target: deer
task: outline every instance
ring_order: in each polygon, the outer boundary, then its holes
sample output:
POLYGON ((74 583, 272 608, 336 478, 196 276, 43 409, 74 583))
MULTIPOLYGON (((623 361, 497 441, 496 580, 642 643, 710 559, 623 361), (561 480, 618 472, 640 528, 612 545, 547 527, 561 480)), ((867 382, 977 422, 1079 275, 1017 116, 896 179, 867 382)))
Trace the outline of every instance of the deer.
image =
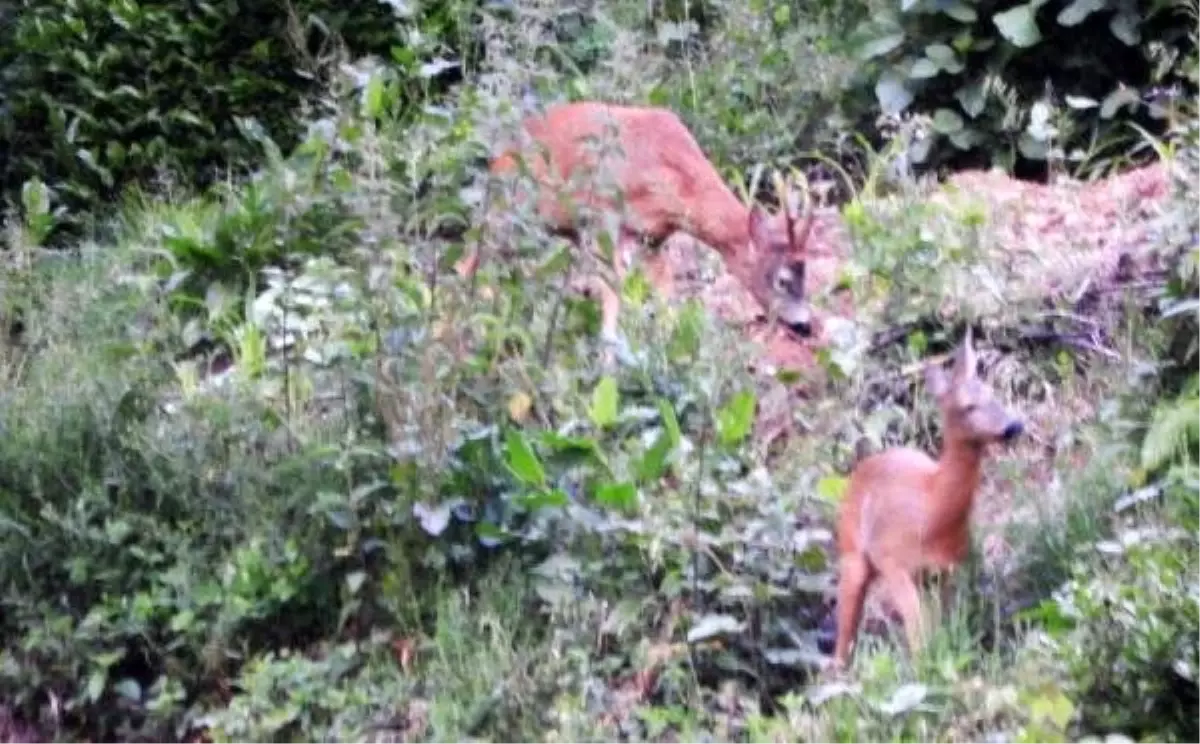
MULTIPOLYGON (((618 282, 623 280, 632 259, 643 243, 650 249, 645 260, 648 278, 666 296, 674 294, 673 282, 661 246, 676 231, 686 232, 719 252, 727 269, 761 305, 795 333, 806 337, 812 334, 811 313, 804 296, 806 246, 813 228, 813 211, 800 226, 789 189, 779 215, 769 216, 756 205, 749 209, 729 189, 680 117, 666 108, 627 106, 585 101, 550 105, 542 114, 524 118, 521 128, 529 141, 501 149, 487 167, 491 176, 510 177, 527 169, 536 182, 536 211, 553 233, 581 246, 584 234, 578 215, 562 199, 610 214, 621 208, 611 264, 618 282), (617 195, 595 189, 593 178, 605 169, 618 188, 617 195), (611 158, 602 157, 594 143, 608 133, 616 144, 611 158)), ((607 283, 590 282, 601 302, 602 338, 616 341, 621 296, 607 283)), ((482 257, 477 244, 456 263, 456 270, 462 278, 473 281, 482 257)))
POLYGON ((953 367, 948 374, 939 362, 927 362, 924 367, 925 388, 937 401, 943 426, 941 454, 936 461, 920 450, 907 447, 890 448, 860 460, 852 470, 838 518, 837 533, 839 576, 837 595, 837 625, 833 659, 834 669, 845 669, 858 631, 867 591, 876 580, 901 618, 910 654, 920 649, 924 635, 917 580, 923 572, 942 576, 944 594, 950 578, 966 558, 970 542, 969 519, 981 479, 985 450, 994 443, 1010 443, 1022 434, 1025 425, 996 399, 992 390, 978 376, 970 327, 953 356, 953 367))

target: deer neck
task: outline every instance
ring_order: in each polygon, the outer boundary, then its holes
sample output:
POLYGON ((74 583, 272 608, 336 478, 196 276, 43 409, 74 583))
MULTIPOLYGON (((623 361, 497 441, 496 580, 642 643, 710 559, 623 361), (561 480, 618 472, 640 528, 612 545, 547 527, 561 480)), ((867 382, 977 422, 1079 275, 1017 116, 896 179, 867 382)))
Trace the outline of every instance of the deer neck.
POLYGON ((930 527, 937 532, 947 529, 961 529, 966 527, 981 478, 983 447, 968 441, 952 437, 945 439, 932 484, 932 502, 935 506, 930 527))

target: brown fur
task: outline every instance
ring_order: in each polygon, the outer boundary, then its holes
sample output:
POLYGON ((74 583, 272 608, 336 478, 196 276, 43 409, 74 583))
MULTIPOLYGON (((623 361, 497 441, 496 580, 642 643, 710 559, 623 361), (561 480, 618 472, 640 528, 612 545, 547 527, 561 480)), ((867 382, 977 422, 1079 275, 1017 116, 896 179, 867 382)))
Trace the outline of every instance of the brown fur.
MULTIPOLYGON (((596 183, 595 175, 608 176, 619 187, 623 210, 614 265, 618 278, 623 276, 632 253, 641 239, 656 248, 675 231, 685 231, 718 251, 729 270, 768 311, 775 310, 786 324, 807 328, 809 312, 803 296, 804 246, 812 226, 812 216, 799 228, 790 213, 770 217, 741 203, 720 177, 682 121, 667 109, 617 106, 592 101, 552 105, 543 115, 527 118, 522 127, 534 146, 505 148, 490 164, 490 173, 507 177, 519 171, 521 159, 540 187, 536 210, 552 229, 580 243, 579 222, 564 208, 561 196, 567 190, 575 204, 610 212, 619 209, 611 191, 596 183)), ((647 259, 650 278, 664 293, 673 294, 672 280, 661 251, 653 250, 647 259)), ((620 296, 605 284, 599 283, 606 332, 614 336, 620 296)), ((476 251, 463 258, 457 270, 468 278, 477 271, 481 257, 476 251)))
POLYGON ((910 649, 918 649, 923 637, 919 592, 915 579, 924 571, 953 572, 966 557, 969 547, 969 518, 981 477, 981 467, 985 446, 994 441, 1009 441, 1020 434, 1024 426, 995 399, 989 387, 977 378, 970 331, 956 354, 953 372, 948 375, 938 366, 926 366, 926 386, 938 401, 944 423, 943 450, 937 462, 919 450, 899 446, 863 459, 852 472, 838 522, 838 551, 840 558, 837 635, 833 660, 840 668, 846 666, 857 632, 868 587, 877 579, 901 617, 910 649))

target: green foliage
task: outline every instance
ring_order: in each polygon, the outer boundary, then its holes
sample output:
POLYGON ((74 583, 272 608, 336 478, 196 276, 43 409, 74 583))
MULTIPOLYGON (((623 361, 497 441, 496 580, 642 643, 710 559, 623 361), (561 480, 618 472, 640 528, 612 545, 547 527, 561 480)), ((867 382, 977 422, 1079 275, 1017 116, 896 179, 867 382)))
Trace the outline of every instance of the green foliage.
POLYGON ((1032 0, 1026 3, 917 0, 878 8, 858 31, 858 57, 865 62, 864 75, 885 114, 921 113, 931 117, 930 135, 915 142, 910 153, 913 162, 933 167, 966 163, 995 164, 1010 169, 1020 161, 1043 173, 1046 162, 1066 162, 1074 169, 1094 157, 1114 158, 1133 139, 1124 122, 1138 122, 1161 133, 1169 106, 1165 91, 1189 100, 1197 94, 1195 72, 1187 69, 1196 52, 1196 38, 1183 3, 1138 4, 1119 0, 1032 0))
POLYGON ((464 19, 468 6, 455 1, 427 4, 417 17, 405 5, 368 0, 350 5, 317 1, 183 4, 158 2, 79 0, 68 3, 18 0, 0 27, 0 82, 5 100, 0 114, 0 189, 7 200, 14 201, 24 181, 38 175, 75 224, 90 217, 86 212, 116 201, 131 184, 158 191, 163 177, 176 182, 185 192, 250 169, 258 158, 257 144, 239 134, 239 120, 252 116, 288 151, 303 134, 293 113, 303 104, 313 104, 322 92, 321 81, 335 42, 343 40, 350 54, 394 58, 399 72, 415 82, 404 105, 413 106, 425 92, 422 64, 436 55, 457 58, 470 53, 464 19))
POLYGON ((1192 478, 1171 478, 1163 497, 1170 500, 1191 499, 1190 512, 1177 525, 1141 519, 1116 534, 1114 539, 1096 544, 1096 562, 1082 562, 1048 609, 1053 650, 1067 672, 1074 696, 1080 703, 1078 726, 1087 733, 1120 731, 1141 740, 1191 742, 1198 732, 1197 674, 1200 669, 1200 647, 1195 630, 1200 626, 1200 576, 1197 572, 1195 491, 1198 483, 1192 478))

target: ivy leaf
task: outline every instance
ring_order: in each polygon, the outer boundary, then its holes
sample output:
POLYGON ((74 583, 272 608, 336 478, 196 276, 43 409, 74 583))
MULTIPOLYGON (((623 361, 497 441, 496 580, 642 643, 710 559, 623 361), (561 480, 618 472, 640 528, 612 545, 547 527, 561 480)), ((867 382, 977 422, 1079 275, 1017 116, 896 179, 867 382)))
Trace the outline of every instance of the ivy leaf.
POLYGON ((1032 46, 1041 41, 1042 37, 1035 20, 1035 13, 1032 4, 1022 4, 997 14, 991 19, 1003 37, 1015 46, 1025 48, 1032 46))

